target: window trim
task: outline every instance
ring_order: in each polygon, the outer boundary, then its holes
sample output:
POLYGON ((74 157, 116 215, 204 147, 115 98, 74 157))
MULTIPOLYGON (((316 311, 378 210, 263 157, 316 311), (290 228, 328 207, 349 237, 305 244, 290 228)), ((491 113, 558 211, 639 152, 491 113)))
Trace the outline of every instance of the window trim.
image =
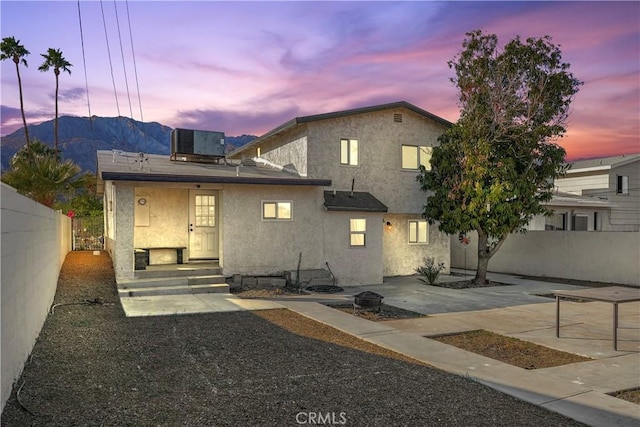
POLYGON ((349 248, 361 248, 366 247, 367 240, 366 236, 367 230, 366 218, 349 218, 349 248), (354 231, 351 224, 353 220, 360 220, 364 221, 364 231, 354 231), (363 241, 362 245, 354 245, 352 239, 354 235, 363 235, 363 241))
POLYGON ((420 170, 420 166, 422 165, 421 159, 422 155, 421 156, 422 149, 428 149, 430 152, 428 169, 426 165, 427 170, 431 170, 430 160, 433 152, 433 146, 425 145, 421 145, 401 144, 401 169, 407 171, 416 171, 420 170), (405 147, 408 148, 416 148, 417 168, 407 167, 404 166, 404 151, 405 147))
POLYGON ((408 222, 407 234, 407 238, 408 244, 413 245, 429 245, 429 225, 427 220, 419 219, 409 219, 408 222), (420 241, 419 230, 418 223, 425 223, 426 227, 426 233, 424 241, 420 241), (411 226, 412 222, 416 224, 416 241, 411 241, 411 226))
POLYGON ((261 217, 262 221, 293 221, 293 202, 290 200, 261 200, 261 217), (289 218, 278 217, 279 208, 279 204, 283 204, 288 202, 289 206, 290 216, 289 218), (267 204, 271 204, 275 205, 275 217, 265 217, 265 207, 267 204))
POLYGON ((629 176, 627 175, 616 175, 616 194, 619 195, 629 195, 629 176))
POLYGON ((360 149, 359 144, 359 140, 354 138, 340 138, 339 155, 339 162, 341 166, 359 167, 359 155, 360 149), (347 163, 343 162, 343 158, 342 154, 343 148, 343 143, 346 143, 346 153, 347 157, 346 162, 347 163), (355 159, 355 163, 353 163, 352 148, 352 143, 355 143, 356 153, 355 159))

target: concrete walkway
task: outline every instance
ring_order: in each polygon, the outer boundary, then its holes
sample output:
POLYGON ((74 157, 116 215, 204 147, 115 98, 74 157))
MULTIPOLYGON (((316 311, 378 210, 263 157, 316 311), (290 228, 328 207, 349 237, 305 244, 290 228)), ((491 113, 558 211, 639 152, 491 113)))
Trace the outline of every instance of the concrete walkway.
MULTIPOLYGON (((229 294, 212 294, 122 298, 122 304, 128 316, 155 315, 238 310, 254 310, 285 307, 317 321, 381 346, 415 358, 448 372, 469 377, 498 390, 593 426, 621 426, 640 425, 640 406, 611 396, 606 393, 640 387, 640 303, 628 303, 619 305, 619 333, 618 352, 612 349, 612 304, 598 302, 580 303, 563 301, 561 307, 561 337, 555 337, 555 300, 541 296, 557 289, 581 289, 576 286, 530 280, 511 275, 489 274, 491 280, 512 285, 458 290, 424 285, 414 277, 390 277, 381 285, 347 288, 342 294, 281 297, 265 300, 241 299, 229 294), (593 361, 543 369, 525 370, 426 338, 430 336, 483 329, 553 348, 590 357, 593 361), (427 314, 428 318, 373 322, 327 307, 319 302, 332 300, 352 302, 352 296, 366 289, 382 294, 386 304, 427 314)), ((454 271, 455 276, 441 276, 441 280, 454 281, 463 279, 464 272, 454 271)))

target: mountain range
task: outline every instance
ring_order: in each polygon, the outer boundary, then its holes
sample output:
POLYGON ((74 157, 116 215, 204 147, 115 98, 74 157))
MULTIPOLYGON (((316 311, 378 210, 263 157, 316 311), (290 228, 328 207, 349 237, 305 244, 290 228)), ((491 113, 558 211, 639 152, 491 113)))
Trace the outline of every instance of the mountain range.
MULTIPOLYGON (((117 149, 129 152, 144 152, 150 154, 170 154, 170 135, 172 128, 156 122, 145 123, 124 117, 86 117, 60 116, 59 121, 59 145, 63 158, 71 160, 80 166, 83 171, 96 172, 96 151, 117 149)), ((23 128, 0 138, 1 158, 2 171, 7 170, 12 156, 25 145, 24 130, 23 128)), ((54 121, 50 120, 36 125, 28 125, 30 141, 36 139, 52 147, 54 143, 54 121)), ((229 152, 255 139, 255 135, 243 135, 235 137, 225 136, 225 151, 229 152)))

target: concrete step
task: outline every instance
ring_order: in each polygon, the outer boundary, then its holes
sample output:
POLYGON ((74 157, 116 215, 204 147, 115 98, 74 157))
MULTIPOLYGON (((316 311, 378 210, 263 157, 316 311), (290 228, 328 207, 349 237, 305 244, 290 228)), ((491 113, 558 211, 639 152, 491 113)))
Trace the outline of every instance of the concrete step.
POLYGON ((205 276, 210 275, 218 275, 222 274, 222 269, 218 267, 194 267, 184 263, 184 267, 177 267, 173 269, 159 269, 155 270, 151 266, 146 270, 136 270, 134 274, 136 279, 166 278, 171 277, 205 276))
POLYGON ((176 285, 166 286, 148 287, 119 289, 118 292, 120 297, 135 297, 146 296, 169 295, 191 294, 210 293, 229 293, 229 286, 226 284, 195 284, 193 285, 176 285))
POLYGON ((150 287, 155 288, 159 287, 182 286, 208 284, 223 284, 227 282, 223 275, 206 275, 204 276, 165 277, 159 278, 137 279, 118 282, 118 289, 120 290, 146 288, 150 287))

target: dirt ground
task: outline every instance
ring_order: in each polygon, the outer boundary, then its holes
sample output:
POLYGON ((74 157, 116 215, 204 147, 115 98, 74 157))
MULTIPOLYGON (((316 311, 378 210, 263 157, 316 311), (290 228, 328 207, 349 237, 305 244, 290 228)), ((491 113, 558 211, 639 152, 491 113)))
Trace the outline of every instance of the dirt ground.
POLYGON ((126 318, 119 303, 110 261, 106 255, 94 256, 89 252, 74 252, 68 255, 60 276, 53 312, 48 317, 2 414, 1 426, 139 425, 294 426, 316 414, 331 416, 351 426, 422 425, 469 426, 515 425, 522 426, 576 426, 581 424, 545 409, 518 400, 465 378, 424 366, 286 310, 126 318))

